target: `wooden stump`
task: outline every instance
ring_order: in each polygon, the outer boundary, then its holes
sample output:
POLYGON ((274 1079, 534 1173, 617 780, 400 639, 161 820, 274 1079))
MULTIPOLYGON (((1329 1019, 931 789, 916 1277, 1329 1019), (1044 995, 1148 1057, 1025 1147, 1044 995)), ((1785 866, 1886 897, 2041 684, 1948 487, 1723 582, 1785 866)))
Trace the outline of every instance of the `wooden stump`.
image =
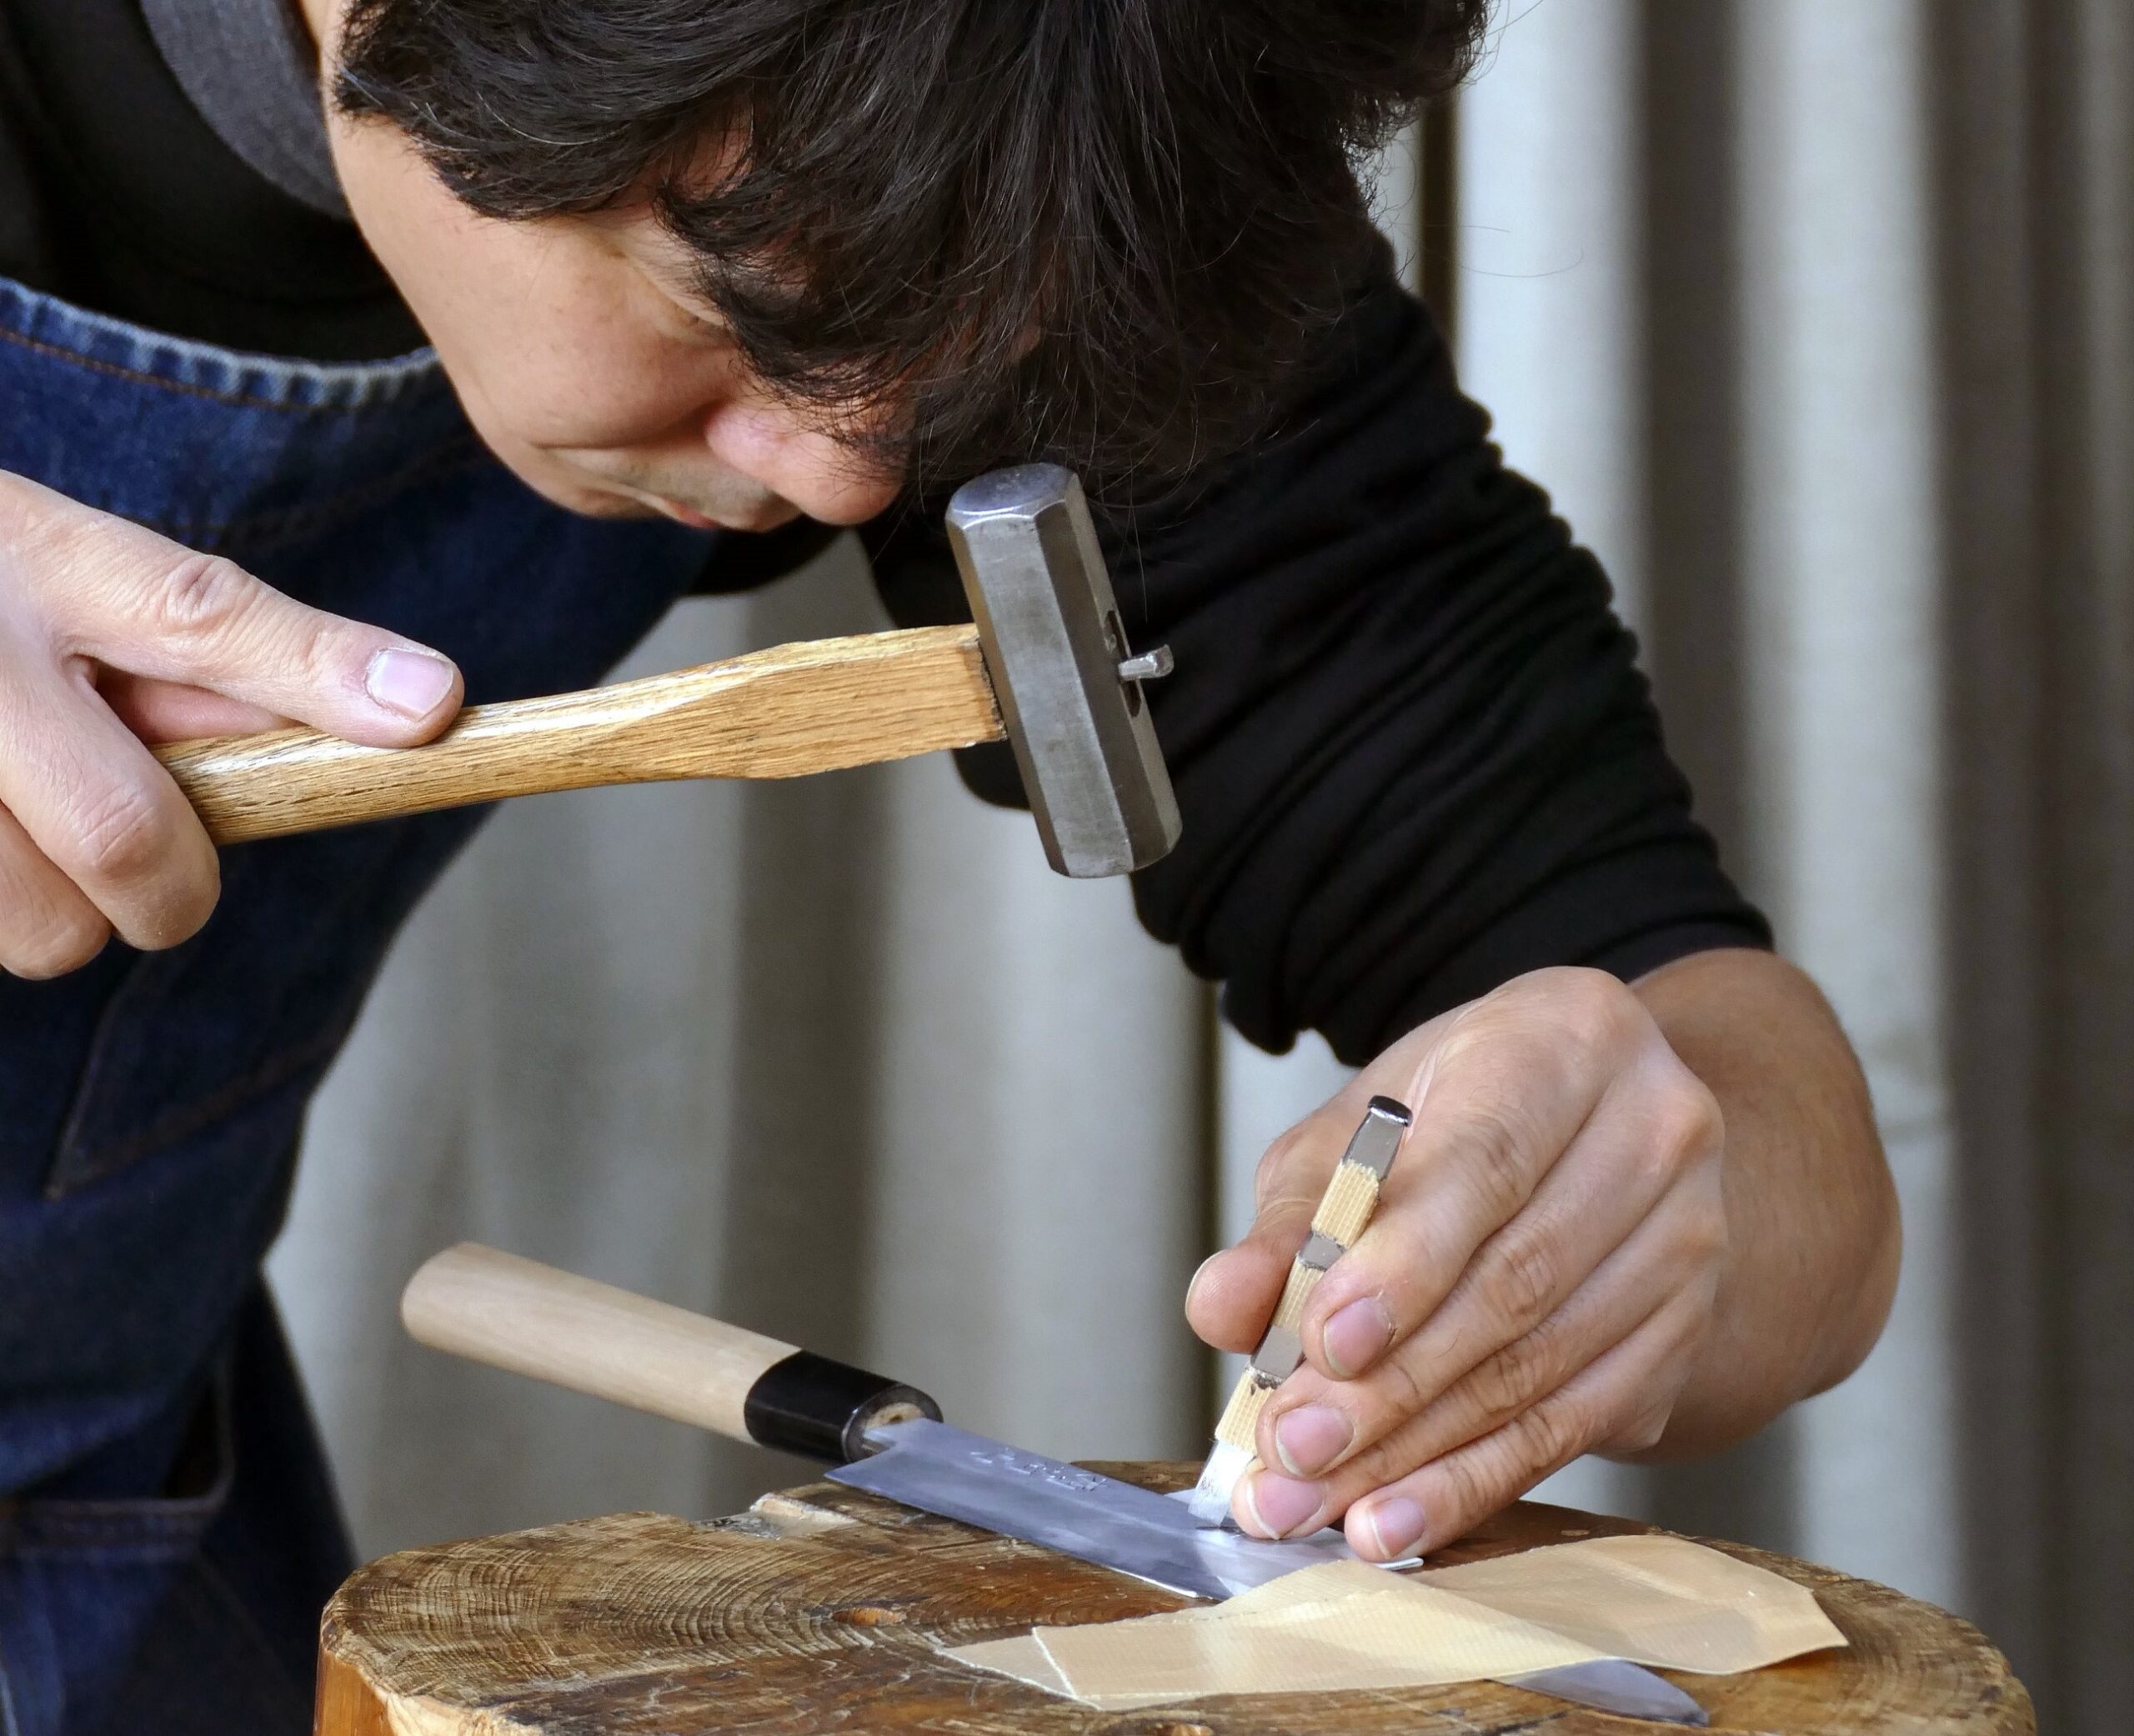
MULTIPOLYGON (((1121 1618, 1177 1607, 1186 1600, 1115 1574, 826 1483, 764 1498, 748 1514, 706 1523, 636 1513, 406 1552, 363 1568, 333 1598, 323 1622, 317 1736, 805 1736, 827 1731, 1046 1732, 1054 1736, 1331 1736, 1331 1733, 1523 1733, 1600 1736, 1635 1728, 1627 1722, 1491 1683, 1389 1693, 1226 1698, 1126 1714, 1103 1713, 939 1658, 935 1647, 1003 1636, 1031 1627, 1121 1618)), ((1996 1651, 1968 1624, 1886 1588, 1746 1547, 1720 1546, 1812 1587, 1851 1647, 1739 1677, 1674 1676, 1711 1711, 1714 1730, 1843 1736, 2033 1736, 2029 1698, 1996 1651)), ((1649 1528, 1561 1508, 1523 1503, 1440 1558, 1446 1564, 1590 1535, 1649 1528)), ((1160 1488, 1183 1486, 1190 1466, 1104 1466, 1160 1488)))

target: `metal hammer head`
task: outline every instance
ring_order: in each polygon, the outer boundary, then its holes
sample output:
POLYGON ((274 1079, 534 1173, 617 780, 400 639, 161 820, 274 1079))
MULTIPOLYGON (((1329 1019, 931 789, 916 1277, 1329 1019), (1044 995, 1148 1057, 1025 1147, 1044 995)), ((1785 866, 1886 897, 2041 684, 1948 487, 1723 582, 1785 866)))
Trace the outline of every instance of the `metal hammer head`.
POLYGON ((950 499, 946 522, 1003 719, 1052 867, 1075 878, 1119 875, 1165 856, 1180 836, 1180 813, 1140 684, 1170 668, 1167 650, 1135 658, 1129 649, 1084 493, 1075 475, 1058 465, 1030 465, 991 473, 964 485, 950 499))

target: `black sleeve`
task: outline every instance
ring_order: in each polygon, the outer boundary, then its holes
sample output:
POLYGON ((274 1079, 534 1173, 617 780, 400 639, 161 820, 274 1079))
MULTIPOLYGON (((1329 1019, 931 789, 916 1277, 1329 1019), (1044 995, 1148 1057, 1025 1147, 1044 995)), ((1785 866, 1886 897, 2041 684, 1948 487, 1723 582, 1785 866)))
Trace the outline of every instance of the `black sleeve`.
MULTIPOLYGON (((1666 753, 1655 708, 1597 562, 1574 543, 1540 489, 1503 468, 1483 412, 1459 393, 1446 348, 1418 302, 1386 281, 1359 298, 1325 376, 1275 436, 1203 481, 1187 502, 1136 513, 1104 528, 1116 588, 1135 646, 1171 645, 1177 673, 1148 691, 1185 822, 1180 847, 1135 882, 1141 920, 1201 974, 1222 980, 1225 1013, 1249 1039, 1277 1051, 1316 1027, 1344 1059, 1358 1063, 1424 1019, 1530 969, 1563 963, 1598 966, 1628 979, 1679 956, 1716 947, 1768 947, 1769 927, 1721 870, 1711 838, 1691 820, 1687 783, 1666 753)), ((910 623, 960 614, 960 597, 932 514, 870 533, 878 583, 893 615, 910 623)), ((989 799, 1018 798, 1012 758, 981 751, 964 758, 966 779, 989 799)))

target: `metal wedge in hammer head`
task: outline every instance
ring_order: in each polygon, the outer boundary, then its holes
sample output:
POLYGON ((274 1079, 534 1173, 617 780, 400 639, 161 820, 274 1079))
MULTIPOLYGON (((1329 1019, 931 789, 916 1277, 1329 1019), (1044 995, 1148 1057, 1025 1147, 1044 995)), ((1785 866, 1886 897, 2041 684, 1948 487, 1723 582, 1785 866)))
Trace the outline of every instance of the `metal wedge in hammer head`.
POLYGON ((1180 813, 1140 683, 1169 671, 1168 649, 1135 657, 1130 650, 1084 493, 1075 473, 1057 465, 1029 465, 987 473, 963 486, 950 499, 946 522, 1002 718, 1049 859, 1055 870, 1075 878, 1121 875, 1163 858, 1178 841, 1180 813))

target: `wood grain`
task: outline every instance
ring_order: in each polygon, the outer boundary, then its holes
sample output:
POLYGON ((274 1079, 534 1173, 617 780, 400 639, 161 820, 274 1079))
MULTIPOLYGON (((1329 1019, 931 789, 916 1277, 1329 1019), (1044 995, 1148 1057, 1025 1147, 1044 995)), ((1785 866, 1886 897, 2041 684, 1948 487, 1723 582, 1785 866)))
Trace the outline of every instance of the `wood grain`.
POLYGON ((430 1258, 409 1281, 401 1300, 401 1319, 412 1337, 433 1348, 704 1428, 746 1443, 745 1399, 763 1372, 795 1353, 795 1347, 759 1333, 491 1248, 466 1242, 430 1258))
MULTIPOLYGON (((639 1513, 403 1553, 363 1568, 331 1602, 322 1628, 318 1736, 800 1736, 829 1731, 956 1732, 964 1736, 1335 1736, 1335 1732, 1410 1736, 1623 1736, 1631 1723, 1493 1683, 1358 1695, 1239 1697, 1126 1714, 1105 1714, 944 1662, 934 1648, 1017 1633, 1033 1625, 1115 1619, 1180 1606, 1175 1595, 1064 1558, 825 1483, 765 1498, 749 1515, 705 1523, 639 1513)), ((1737 1677, 1674 1677, 1711 1711, 1716 1731, 1877 1736, 2034 1736, 2029 1699, 1996 1651, 1963 1622, 1886 1588, 1753 1549, 1721 1544, 1731 1553, 1812 1586, 1852 1648, 1737 1677)), ((1435 1558, 1441 1564, 1641 1526, 1555 1508, 1522 1504, 1435 1558)), ((1184 1487, 1196 1466, 1103 1466, 1158 1488, 1184 1487)))
POLYGON ((973 626, 909 629, 786 645, 709 665, 579 693, 471 708, 436 742, 408 749, 369 748, 305 728, 177 743, 156 750, 218 843, 228 843, 534 793, 619 783, 706 778, 787 778, 1001 738, 1004 730, 973 626))

